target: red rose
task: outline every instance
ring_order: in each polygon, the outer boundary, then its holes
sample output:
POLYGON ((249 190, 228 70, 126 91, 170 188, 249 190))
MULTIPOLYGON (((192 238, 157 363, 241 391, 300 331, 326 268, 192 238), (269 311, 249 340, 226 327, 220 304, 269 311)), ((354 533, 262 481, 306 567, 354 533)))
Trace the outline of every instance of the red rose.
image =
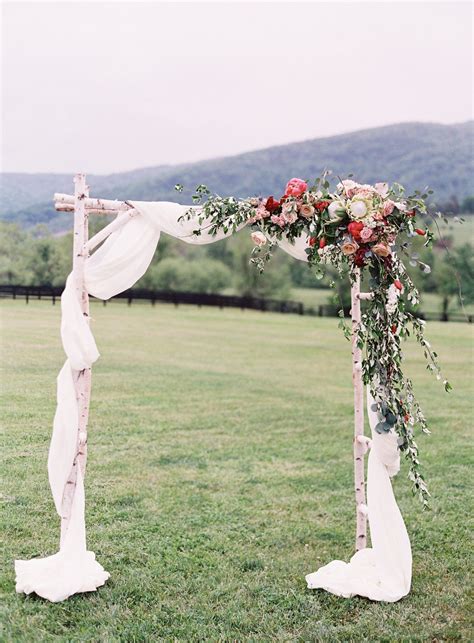
POLYGON ((329 205, 331 203, 328 201, 318 201, 314 206, 317 211, 320 212, 324 211, 329 205))
POLYGON ((391 327, 391 331, 394 335, 396 333, 397 329, 397 325, 395 324, 394 323, 391 327))
POLYGON ((353 255, 354 259, 353 259, 356 266, 360 267, 364 267, 366 263, 366 257, 365 259, 366 249, 363 247, 359 247, 355 254, 353 255))
POLYGON ((408 422, 410 418, 409 414, 405 414, 404 417, 404 421, 407 422, 408 422))
POLYGON ((265 208, 268 212, 272 213, 280 207, 280 201, 276 201, 273 196, 269 196, 266 201, 265 208))
POLYGON ((355 241, 360 241, 360 233, 363 228, 364 228, 364 224, 360 222, 353 222, 349 223, 347 228, 349 233, 350 233, 355 241))
POLYGON ((310 246, 314 246, 316 244, 317 238, 315 237, 310 237, 309 240, 309 244, 310 246))
POLYGON ((415 231, 418 235, 423 236, 426 234, 426 231, 419 228, 416 228, 415 231))
POLYGON ((400 291, 404 290, 403 289, 403 285, 400 280, 396 279, 394 282, 395 287, 400 291))
POLYGON ((324 237, 322 237, 319 242, 319 248, 322 249, 326 246, 326 241, 324 237))
POLYGON ((409 217, 414 217, 416 213, 414 209, 412 210, 408 211, 407 210, 406 215, 409 217))

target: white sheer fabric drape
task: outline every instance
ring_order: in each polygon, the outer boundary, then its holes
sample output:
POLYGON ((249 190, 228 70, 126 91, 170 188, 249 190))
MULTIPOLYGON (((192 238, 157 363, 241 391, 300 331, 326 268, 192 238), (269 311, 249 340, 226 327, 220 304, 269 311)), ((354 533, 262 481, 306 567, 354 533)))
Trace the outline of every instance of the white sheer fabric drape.
POLYGON ((322 567, 315 572, 305 577, 309 588, 321 588, 343 597, 358 595, 377 601, 395 602, 410 592, 412 565, 411 546, 404 522, 395 499, 390 478, 398 473, 400 466, 400 458, 397 442, 397 437, 393 430, 389 433, 378 434, 374 429, 378 421, 376 415, 371 409, 374 400, 367 390, 367 405, 372 437, 372 447, 369 454, 367 476, 367 495, 368 515, 372 547, 360 550, 352 557, 349 563, 337 560, 322 567))
MULTIPOLYGON (((398 450, 394 436, 374 434, 374 448, 369 457, 368 480, 368 505, 373 547, 357 553, 348 564, 336 560, 307 577, 308 587, 320 587, 342 596, 363 595, 375 600, 394 601, 409 593, 411 573, 411 550, 405 527, 394 498, 389 475, 398 470, 398 450)), ((191 234, 198 226, 197 219, 177 222, 189 207, 167 202, 129 202, 140 214, 130 219, 118 230, 112 233, 98 250, 85 263, 85 283, 88 293, 101 299, 107 299, 131 287, 146 271, 152 259, 162 231, 189 244, 213 243, 232 233, 210 236, 204 223, 199 237, 191 234)), ((64 489, 77 449, 78 410, 74 382, 79 371, 92 366, 99 354, 92 332, 82 314, 71 274, 68 279, 61 300, 62 317, 61 334, 66 361, 57 378, 57 405, 48 461, 49 480, 56 509, 60 513, 64 489)), ((41 559, 15 562, 17 592, 35 593, 51 601, 61 601, 75 593, 94 590, 105 583, 109 575, 95 559, 94 553, 87 550, 84 515, 84 484, 79 472, 73 503, 71 522, 57 554, 41 559)), ((284 251, 299 260, 306 260, 307 238, 299 238, 294 245, 282 240, 279 244, 284 251)))

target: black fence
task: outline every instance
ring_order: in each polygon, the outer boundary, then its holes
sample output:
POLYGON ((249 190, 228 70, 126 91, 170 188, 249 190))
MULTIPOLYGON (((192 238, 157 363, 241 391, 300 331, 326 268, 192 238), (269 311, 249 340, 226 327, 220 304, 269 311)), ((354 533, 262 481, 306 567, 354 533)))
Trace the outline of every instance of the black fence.
MULTIPOLYGON (((338 315, 338 307, 330 304, 306 307, 300 302, 289 300, 277 300, 261 298, 187 292, 159 291, 144 289, 129 289, 111 298, 115 300, 126 300, 129 306, 134 302, 150 302, 153 306, 157 302, 171 303, 177 306, 181 304, 218 307, 222 309, 227 307, 253 310, 325 317, 334 317, 338 315)), ((40 300, 51 300, 53 306, 60 297, 64 287, 7 285, 0 285, 0 298, 25 299, 27 304, 31 299, 40 300)), ((422 319, 433 321, 452 321, 473 323, 473 315, 465 315, 461 313, 421 312, 417 310, 417 316, 422 319)), ((349 309, 345 309, 345 314, 349 317, 349 309)), ((106 300, 102 303, 106 305, 106 300)))
MULTIPOLYGON (((157 302, 171 303, 175 305, 184 304, 200 306, 212 306, 222 308, 228 307, 272 312, 289 313, 302 315, 305 313, 303 303, 289 300, 279 300, 200 293, 171 291, 157 291, 145 289, 129 289, 113 297, 114 300, 126 300, 129 306, 134 302, 148 302, 153 305, 157 302)), ((4 285, 0 285, 0 298, 24 298, 27 304, 30 299, 42 300, 51 300, 54 305, 65 287, 4 285)), ((106 300, 102 303, 106 305, 106 300)))

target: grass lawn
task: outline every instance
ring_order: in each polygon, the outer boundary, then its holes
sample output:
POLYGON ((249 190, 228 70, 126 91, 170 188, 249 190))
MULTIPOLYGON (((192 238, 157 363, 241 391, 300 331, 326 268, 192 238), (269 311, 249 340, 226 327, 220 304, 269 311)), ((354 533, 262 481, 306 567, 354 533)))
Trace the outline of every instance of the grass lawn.
MULTIPOLYGON (((470 213, 462 213, 457 216, 465 220, 462 222, 455 222, 453 218, 449 219, 447 224, 443 219, 436 219, 441 234, 443 238, 453 240, 454 245, 460 245, 474 242, 474 215, 470 213)), ((430 227, 435 234, 435 238, 438 238, 436 226, 432 223, 430 227)))
POLYGON ((2 301, 3 336, 3 541, 1 641, 130 641, 177 640, 417 641, 470 640, 468 589, 470 526, 469 474, 472 408, 471 327, 467 324, 428 324, 428 334, 455 389, 448 396, 425 369, 418 346, 407 344, 406 364, 432 425, 433 436, 418 439, 433 498, 433 511, 422 513, 408 486, 405 464, 394 485, 412 542, 414 561, 412 594, 396 604, 377 604, 361 598, 345 600, 321 591, 306 590, 305 574, 336 558, 347 559, 353 554, 354 518, 352 451, 352 402, 350 349, 334 319, 159 305, 93 304, 94 329, 102 356, 94 369, 86 490, 88 543, 112 578, 96 593, 75 596, 59 605, 14 593, 13 559, 49 555, 57 550, 59 527, 47 481, 46 461, 55 403, 55 377, 64 360, 59 337, 59 307, 45 302, 2 301))

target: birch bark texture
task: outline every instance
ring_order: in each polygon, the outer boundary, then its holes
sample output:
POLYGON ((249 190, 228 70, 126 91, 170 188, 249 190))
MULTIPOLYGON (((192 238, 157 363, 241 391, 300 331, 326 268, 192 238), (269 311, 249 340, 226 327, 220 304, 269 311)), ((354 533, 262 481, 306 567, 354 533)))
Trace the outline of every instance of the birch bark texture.
MULTIPOLYGON (((77 466, 81 468, 82 478, 85 478, 87 455, 87 433, 91 388, 91 367, 80 371, 74 371, 73 375, 78 406, 76 455, 66 485, 62 502, 61 521, 61 545, 64 541, 71 517, 72 504, 76 490, 77 474, 77 466)), ((89 195, 89 191, 84 174, 76 174, 74 178, 75 193, 74 198, 74 225, 73 248, 73 271, 76 293, 83 315, 89 324, 89 296, 85 287, 84 270, 88 252, 86 246, 88 239, 88 213, 85 207, 85 200, 89 195)))
POLYGON ((362 351, 358 344, 358 330, 361 322, 360 287, 361 283, 360 276, 360 269, 356 268, 356 276, 351 288, 352 354, 354 401, 354 438, 353 442, 354 458, 354 472, 356 515, 356 537, 355 546, 356 552, 367 547, 367 512, 365 485, 365 467, 364 456, 367 450, 367 443, 364 437, 364 390, 362 376, 362 351))

